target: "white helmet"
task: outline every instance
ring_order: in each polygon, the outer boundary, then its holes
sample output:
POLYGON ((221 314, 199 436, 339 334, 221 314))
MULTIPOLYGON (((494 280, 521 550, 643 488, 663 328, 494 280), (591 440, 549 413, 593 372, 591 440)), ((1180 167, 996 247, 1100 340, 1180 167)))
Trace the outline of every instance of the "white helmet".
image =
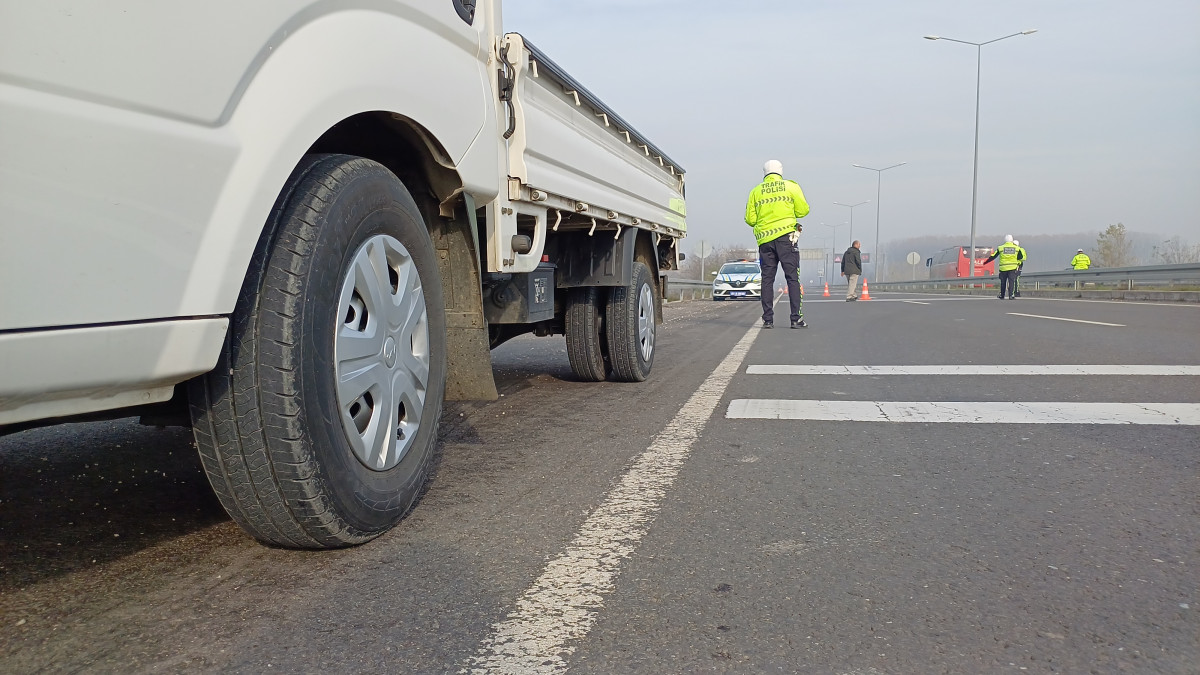
POLYGON ((1019 247, 1020 245, 1019 240, 1014 239, 1012 242, 1014 245, 1019 247))
POLYGON ((1013 241, 1013 235, 1009 234, 1005 236, 1005 242, 1008 243, 1012 243, 1013 241))
POLYGON ((780 175, 782 178, 783 166, 780 161, 772 159, 764 163, 763 170, 764 176, 774 173, 780 175))

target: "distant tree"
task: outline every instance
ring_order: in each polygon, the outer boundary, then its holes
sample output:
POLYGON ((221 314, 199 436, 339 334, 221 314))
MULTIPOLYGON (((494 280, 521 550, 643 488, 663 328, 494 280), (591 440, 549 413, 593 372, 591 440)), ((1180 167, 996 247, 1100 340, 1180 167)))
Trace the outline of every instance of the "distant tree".
POLYGON ((1159 245, 1153 246, 1154 258, 1164 264, 1175 264, 1200 262, 1200 244, 1190 245, 1177 235, 1159 245))
POLYGON ((1114 225, 1109 225, 1107 229, 1098 236, 1096 245, 1094 265, 1101 267, 1126 267, 1138 264, 1137 258, 1132 253, 1125 226, 1119 222, 1114 225))
MULTIPOLYGON (((750 259, 757 259, 757 250, 751 247, 723 244, 713 244, 702 241, 696 243, 690 251, 686 252, 687 256, 681 266, 681 271, 685 277, 694 279, 709 280, 713 278, 712 272, 717 271, 724 262, 745 258, 750 259)), ((752 237, 749 242, 753 244, 752 237)))

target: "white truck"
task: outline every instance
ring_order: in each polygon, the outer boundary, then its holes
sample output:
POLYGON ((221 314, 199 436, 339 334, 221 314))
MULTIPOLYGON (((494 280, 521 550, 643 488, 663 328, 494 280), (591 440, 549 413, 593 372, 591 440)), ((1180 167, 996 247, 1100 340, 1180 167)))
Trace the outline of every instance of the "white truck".
POLYGON ((683 169, 517 33, 502 33, 500 0, 380 0, 349 2, 210 0, 186 3, 137 0, 0 2, 0 434, 63 421, 134 416, 154 424, 190 423, 208 479, 233 519, 260 541, 284 547, 323 548, 360 544, 389 529, 412 507, 430 471, 443 399, 494 399, 490 349, 519 333, 565 334, 571 366, 580 379, 642 381, 651 370, 667 270, 676 268, 685 225, 683 169))

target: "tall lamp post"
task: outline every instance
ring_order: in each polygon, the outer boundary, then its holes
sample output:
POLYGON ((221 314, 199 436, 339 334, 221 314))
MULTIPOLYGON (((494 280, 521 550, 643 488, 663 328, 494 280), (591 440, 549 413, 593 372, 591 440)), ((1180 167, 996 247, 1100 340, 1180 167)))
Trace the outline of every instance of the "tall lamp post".
POLYGON ((870 199, 853 205, 836 202, 833 204, 844 206, 850 208, 850 238, 853 242, 853 210, 855 207, 870 203, 870 199))
POLYGON ((933 35, 923 36, 929 40, 944 40, 977 46, 977 79, 975 129, 974 164, 973 173, 972 202, 970 249, 971 264, 969 270, 969 277, 976 277, 974 264, 975 258, 976 218, 977 194, 978 162, 980 80, 981 70, 981 50, 982 46, 1013 37, 1035 33, 1037 29, 1030 29, 981 43, 976 43, 933 35))
POLYGON ((894 168, 905 165, 906 161, 901 163, 880 169, 869 167, 863 165, 855 164, 852 166, 877 172, 876 227, 875 252, 878 257, 876 261, 874 269, 875 273, 875 281, 879 283, 879 271, 882 266, 882 251, 879 238, 880 200, 881 176, 882 172, 894 168))
POLYGON ((832 272, 834 268, 834 256, 836 255, 837 237, 837 230, 840 225, 836 224, 829 225, 821 222, 822 226, 833 228, 833 238, 831 243, 830 262, 830 274, 829 278, 832 278, 832 272))
MULTIPOLYGON (((820 272, 820 276, 825 278, 828 282, 828 269, 829 257, 823 254, 823 265, 820 272)), ((812 238, 820 242, 823 251, 825 244, 831 237, 813 236, 812 238)))

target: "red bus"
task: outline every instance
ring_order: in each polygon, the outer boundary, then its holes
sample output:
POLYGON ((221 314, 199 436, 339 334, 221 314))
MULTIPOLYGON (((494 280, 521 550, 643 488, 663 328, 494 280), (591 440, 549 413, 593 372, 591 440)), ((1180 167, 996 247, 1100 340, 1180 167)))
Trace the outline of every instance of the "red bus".
MULTIPOLYGON (((966 246, 959 246, 941 250, 931 258, 927 259, 927 265, 930 279, 962 278, 970 276, 969 272, 970 260, 969 256, 970 248, 966 246)), ((975 247, 975 276, 995 276, 995 261, 986 264, 982 263, 991 253, 991 249, 986 247, 975 247)))

